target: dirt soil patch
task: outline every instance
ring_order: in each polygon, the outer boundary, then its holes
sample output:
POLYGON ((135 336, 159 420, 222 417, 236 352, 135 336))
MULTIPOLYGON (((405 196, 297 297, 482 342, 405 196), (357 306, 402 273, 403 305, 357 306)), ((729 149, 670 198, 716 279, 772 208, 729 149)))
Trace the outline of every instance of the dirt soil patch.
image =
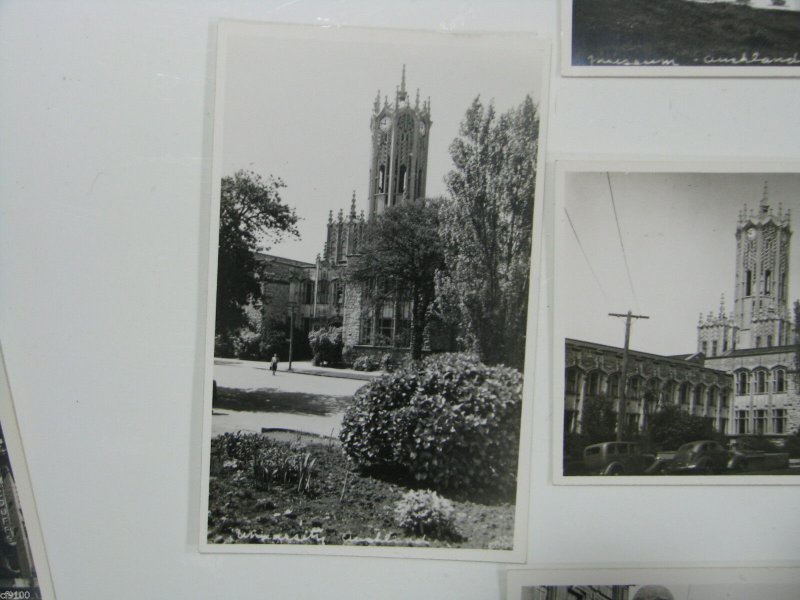
MULTIPOLYGON (((337 440, 308 437, 299 440, 303 450, 315 460, 307 492, 300 491, 294 481, 265 484, 254 476, 252 451, 223 442, 224 435, 212 439, 209 491, 208 543, 323 543, 327 545, 353 544, 508 549, 513 545, 514 505, 506 503, 484 503, 465 500, 453 500, 458 538, 445 540, 410 537, 394 523, 393 509, 395 503, 410 487, 359 473, 348 461, 337 440)), ((275 432, 251 437, 269 439, 271 443, 298 445, 298 440, 285 441, 290 434, 275 432)))

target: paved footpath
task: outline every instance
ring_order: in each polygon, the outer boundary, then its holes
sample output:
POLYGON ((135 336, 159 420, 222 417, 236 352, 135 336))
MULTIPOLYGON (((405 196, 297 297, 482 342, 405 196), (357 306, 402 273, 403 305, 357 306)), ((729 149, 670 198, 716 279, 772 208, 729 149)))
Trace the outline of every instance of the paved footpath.
POLYGON ((326 369, 312 366, 308 363, 294 363, 292 372, 287 371, 288 364, 284 363, 275 375, 270 372, 268 363, 261 362, 215 359, 214 374, 218 387, 238 390, 263 396, 264 408, 257 410, 241 410, 219 407, 214 409, 212 420, 212 435, 242 430, 260 432, 262 428, 271 428, 297 430, 322 435, 338 435, 347 400, 370 379, 376 377, 376 373, 365 374, 359 371, 326 369), (271 397, 281 396, 284 400, 278 409, 271 405, 271 397), (297 397, 297 407, 287 408, 285 400, 287 398, 297 397))

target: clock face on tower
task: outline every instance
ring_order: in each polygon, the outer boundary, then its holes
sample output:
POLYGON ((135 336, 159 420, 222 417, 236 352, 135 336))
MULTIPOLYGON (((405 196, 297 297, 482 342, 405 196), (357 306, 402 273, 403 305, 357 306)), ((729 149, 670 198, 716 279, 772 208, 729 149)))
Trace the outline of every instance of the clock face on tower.
POLYGON ((755 229, 751 228, 747 230, 746 234, 748 239, 752 240, 756 238, 757 233, 755 229))
POLYGON ((426 131, 426 123, 421 121, 418 126, 420 135, 425 135, 426 131))
POLYGON ((388 116, 384 116, 380 121, 379 125, 381 130, 385 132, 389 129, 391 122, 388 116))

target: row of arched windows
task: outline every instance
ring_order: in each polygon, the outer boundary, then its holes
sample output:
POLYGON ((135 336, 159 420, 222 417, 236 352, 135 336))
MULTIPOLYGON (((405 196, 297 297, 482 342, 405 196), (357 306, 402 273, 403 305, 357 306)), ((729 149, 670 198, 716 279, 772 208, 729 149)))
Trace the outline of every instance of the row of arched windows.
POLYGON ((783 393, 787 391, 786 367, 779 366, 770 370, 763 368, 758 368, 751 371, 743 369, 736 371, 734 375, 736 387, 736 394, 741 395, 775 393, 783 393))
MULTIPOLYGON (((656 401, 662 401, 687 406, 702 406, 707 399, 710 405, 716 405, 720 400, 722 408, 727 406, 730 392, 726 386, 686 382, 680 383, 674 380, 663 380, 656 378, 647 379, 634 373, 628 379, 625 395, 629 399, 638 399, 644 396, 656 401)), ((620 373, 606 374, 598 369, 586 373, 574 368, 567 368, 566 373, 566 394, 577 395, 581 393, 581 384, 583 384, 583 394, 587 397, 606 395, 613 398, 619 396, 620 373), (580 375, 584 375, 583 382, 580 375)))

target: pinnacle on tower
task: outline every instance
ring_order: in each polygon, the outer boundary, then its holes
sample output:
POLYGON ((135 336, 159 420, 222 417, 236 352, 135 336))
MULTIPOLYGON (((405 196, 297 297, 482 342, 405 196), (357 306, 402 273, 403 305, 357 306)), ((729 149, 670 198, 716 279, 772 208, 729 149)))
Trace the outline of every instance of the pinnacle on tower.
POLYGON ((768 185, 766 180, 764 183, 763 192, 760 204, 760 214, 765 214, 769 211, 769 207, 767 199, 768 185))
POLYGON ((378 113, 380 109, 380 90, 378 90, 375 100, 374 105, 374 113, 378 113))
POLYGON ((415 109, 419 109, 419 101, 420 97, 419 92, 419 87, 418 89, 417 87, 416 92, 415 109))
POLYGON ((356 193, 354 189, 352 196, 350 212, 350 220, 353 220, 356 216, 356 193))
POLYGON ((333 210, 330 210, 329 213, 329 217, 328 222, 330 225, 333 221, 333 210))
POLYGON ((340 208, 338 214, 338 222, 342 222, 343 220, 343 209, 340 208))
POLYGON ((719 314, 719 318, 723 319, 725 316, 725 298, 724 294, 725 293, 721 294, 720 305, 719 314))
POLYGON ((406 80, 405 63, 402 69, 401 83, 396 93, 396 106, 399 107, 400 102, 404 102, 407 101, 406 84, 406 80))

